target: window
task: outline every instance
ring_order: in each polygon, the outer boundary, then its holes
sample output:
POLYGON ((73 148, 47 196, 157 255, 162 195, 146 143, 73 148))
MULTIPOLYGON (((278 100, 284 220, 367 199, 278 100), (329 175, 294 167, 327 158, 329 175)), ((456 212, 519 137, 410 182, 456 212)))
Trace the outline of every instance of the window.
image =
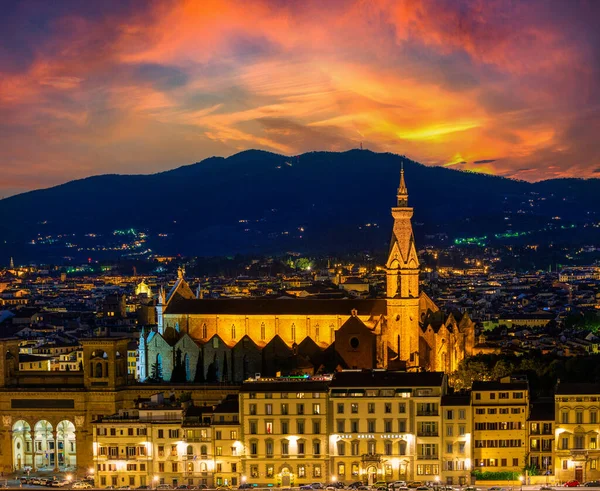
POLYGON ((574 448, 577 449, 583 449, 584 447, 584 436, 580 435, 575 435, 574 438, 574 448))
POLYGON ((273 422, 271 421, 266 421, 265 424, 265 430, 266 434, 272 434, 273 432, 273 422))
POLYGON ((304 413, 304 404, 297 404, 297 409, 296 413, 299 415, 303 415, 304 413))
POLYGON ((273 441, 271 440, 266 440, 265 443, 265 453, 267 457, 272 457, 273 455, 273 441))
POLYGON ((595 424, 597 423, 597 411, 591 411, 590 414, 590 423, 595 424))
POLYGON ((373 403, 368 403, 368 413, 370 414, 374 414, 375 412, 375 404, 373 403))
POLYGON ((319 456, 321 453, 321 444, 319 440, 314 440, 313 443, 313 455, 315 456, 319 456))
POLYGON ((216 440, 220 440, 222 439, 221 436, 221 431, 216 431, 215 434, 215 438, 216 440))
POLYGON ((313 466, 313 477, 316 478, 320 478, 322 474, 321 471, 321 466, 317 464, 316 464, 314 465, 313 466))
POLYGON ((237 440, 237 430, 231 430, 230 433, 230 439, 233 440, 237 440))
POLYGON ((450 454, 453 453, 453 444, 451 443, 447 443, 446 448, 446 452, 450 454))
POLYGON ((357 441, 352 441, 351 444, 351 455, 355 456, 359 455, 359 442, 357 441))
POLYGON ((354 433, 358 433, 359 431, 359 421, 357 420, 352 420, 351 423, 351 432, 354 433))
POLYGON ((569 422, 569 413, 566 411, 565 411, 561 413, 561 420, 562 424, 568 424, 569 422))
POLYGON ((250 415, 256 415, 257 413, 257 408, 256 404, 250 404, 249 407, 249 411, 250 415))
POLYGON ((251 441, 250 444, 250 455, 253 456, 257 456, 258 454, 258 442, 256 441, 251 441))
POLYGON ((345 464, 340 462, 339 464, 338 462, 338 476, 345 476, 345 464))
POLYGON ((392 404, 390 403, 385 403, 384 406, 384 412, 387 414, 391 414, 392 410, 392 404))
POLYGON ((281 445, 281 454, 284 455, 289 455, 289 442, 286 440, 282 440, 281 445))
POLYGON ((344 404, 342 403, 338 403, 337 406, 337 414, 344 414, 344 404))
POLYGON ((281 421, 281 433, 284 435, 289 434, 289 425, 288 421, 281 421))
POLYGON ((491 394, 490 392, 490 398, 491 400, 495 400, 496 398, 496 394, 492 392, 491 394))
POLYGON ((352 403, 351 406, 351 413, 354 414, 358 414, 358 403, 352 403))
POLYGON ((516 399, 523 399, 524 397, 524 396, 523 392, 514 392, 513 394, 513 398, 516 399))
POLYGON ((158 432, 158 438, 160 439, 164 438, 164 431, 163 429, 159 429, 158 432))
POLYGON ((477 400, 481 400, 481 393, 476 393, 475 395, 475 399, 477 400))
POLYGON ((454 418, 454 411, 452 410, 447 410, 446 413, 446 419, 451 420, 455 419, 454 418))
POLYGON ((178 462, 172 462, 172 471, 173 473, 177 473, 178 471, 178 462))
POLYGON ((458 450, 460 454, 464 454, 465 452, 465 442, 459 442, 458 445, 458 450))
POLYGON ((384 451, 385 455, 389 456, 392 455, 392 442, 388 441, 387 440, 384 444, 384 451))
POLYGON ((345 442, 341 441, 338 441, 337 444, 337 452, 339 456, 344 456, 345 454, 345 442))
POLYGON ((281 406, 281 414, 284 415, 288 415, 288 404, 286 403, 282 403, 281 406))
POLYGON ((375 420, 368 420, 368 431, 369 433, 373 433, 376 431, 375 428, 375 420))
POLYGON ((583 412, 581 411, 577 411, 576 414, 576 424, 582 424, 583 422, 583 412))
POLYGON ((367 444, 367 453, 371 455, 375 455, 377 453, 376 450, 376 442, 374 441, 368 441, 367 444))
POLYGON ((462 424, 461 423, 458 427, 458 436, 465 436, 466 432, 466 425, 462 424))
POLYGON ((321 405, 318 403, 314 403, 313 406, 313 414, 316 415, 320 414, 320 409, 321 405))
POLYGON ((384 432, 389 433, 393 432, 392 431, 392 421, 390 420, 385 420, 384 423, 384 432))
POLYGON ((481 415, 481 414, 485 414, 485 409, 481 408, 476 408, 476 414, 481 415))
POLYGON ((251 465, 250 468, 250 476, 253 478, 258 478, 259 474, 257 465, 251 465))
POLYGON ((274 414, 273 413, 273 405, 269 403, 265 405, 265 414, 270 415, 274 414))
POLYGON ((299 478, 303 478, 306 477, 306 469, 305 465, 299 465, 298 468, 298 476, 299 478))
POLYGON ((446 436, 453 436, 453 425, 447 425, 446 430, 446 436))
POLYGON ((406 413, 406 403, 402 402, 400 403, 399 404, 399 413, 403 414, 406 413))
POLYGON ((464 409, 460 409, 458 413, 458 419, 462 420, 466 419, 466 411, 464 409))
POLYGON ((563 461, 562 459, 562 468, 563 470, 567 470, 568 468, 568 460, 564 459, 563 461))
POLYGON ((215 455, 218 456, 222 456, 222 448, 221 446, 217 446, 215 450, 215 455))
POLYGON ((567 437, 562 437, 561 442, 561 449, 565 450, 569 448, 569 438, 567 437))
POLYGON ((597 438, 595 437, 590 437, 590 449, 596 449, 597 447, 597 438))
POLYGON ((268 464, 266 467, 266 475, 268 478, 272 478, 274 475, 274 467, 272 464, 268 464))
POLYGON ((321 422, 319 421, 313 421, 313 434, 320 434, 321 432, 321 422))
POLYGON ((352 463, 351 468, 351 473, 353 478, 354 478, 358 477, 359 473, 359 464, 357 463, 352 463))
POLYGON ((499 399, 509 399, 509 393, 507 392, 500 392, 499 395, 499 399))
POLYGON ((300 456, 304 456, 305 454, 305 442, 300 440, 297 443, 298 455, 300 456))
POLYGON ((297 433, 300 434, 304 434, 304 421, 302 420, 298 420, 297 423, 297 433))
POLYGON ((257 422, 255 421, 251 421, 249 422, 250 430, 250 434, 257 434, 257 422))
POLYGON ((399 443, 399 455, 406 455, 407 447, 407 443, 405 440, 401 440, 399 443))
POLYGON ((519 459, 517 458, 513 458, 513 465, 514 467, 518 467, 519 465, 519 459))

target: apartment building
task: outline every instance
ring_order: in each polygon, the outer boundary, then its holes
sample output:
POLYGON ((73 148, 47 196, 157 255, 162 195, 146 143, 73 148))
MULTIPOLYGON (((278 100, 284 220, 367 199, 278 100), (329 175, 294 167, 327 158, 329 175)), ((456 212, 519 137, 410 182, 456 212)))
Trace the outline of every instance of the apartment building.
POLYGON ((214 485, 218 487, 221 486, 230 486, 237 487, 242 481, 242 474, 241 457, 244 451, 244 446, 241 440, 239 414, 239 399, 237 395, 232 395, 215 407, 212 418, 212 422, 214 445, 214 485))
POLYGON ((472 428, 473 422, 470 393, 442 396, 442 421, 441 436, 443 440, 441 444, 442 452, 441 456, 442 462, 441 473, 445 483, 449 485, 465 485, 470 483, 470 475, 472 463, 471 451, 472 437, 473 432, 472 428))
POLYGON ((555 431, 555 475, 558 480, 563 481, 575 479, 581 483, 588 481, 600 479, 600 473, 598 469, 600 454, 598 447, 598 439, 600 431, 598 416, 600 405, 600 384, 578 383, 559 383, 555 391, 555 408, 556 412, 555 431))
POLYGON ((442 372, 410 373, 375 370, 371 371, 347 370, 336 373, 329 387, 329 444, 332 474, 337 480, 347 482, 361 480, 371 484, 380 480, 434 480, 440 471, 440 435, 441 417, 440 406, 442 394, 446 391, 446 377, 442 372))
POLYGON ((480 471, 510 471, 520 476, 526 464, 527 448, 527 426, 529 403, 529 391, 527 382, 512 379, 508 377, 498 382, 474 382, 472 387, 471 400, 473 415, 473 449, 474 469, 480 471))
POLYGON ((316 481, 322 481, 331 475, 328 463, 327 410, 328 386, 332 376, 314 377, 310 379, 295 377, 248 380, 240 388, 239 403, 241 426, 241 435, 244 446, 242 458, 242 473, 249 484, 263 486, 295 486, 316 481))
POLYGON ((535 469, 537 474, 547 476, 547 480, 553 474, 554 464, 553 460, 554 440, 555 407, 554 400, 545 400, 533 401, 530 407, 530 411, 528 423, 528 465, 531 469, 535 469))

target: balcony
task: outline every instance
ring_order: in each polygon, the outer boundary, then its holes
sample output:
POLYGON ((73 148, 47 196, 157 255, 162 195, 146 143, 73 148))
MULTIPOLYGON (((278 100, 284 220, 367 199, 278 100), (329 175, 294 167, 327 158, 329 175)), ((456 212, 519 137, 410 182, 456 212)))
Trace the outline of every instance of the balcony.
POLYGON ((362 462, 381 462, 381 454, 363 454, 361 457, 362 462))
POLYGON ((417 455, 417 460, 439 460, 439 456, 437 455, 430 454, 426 455, 417 455))
POLYGON ((437 410, 417 410, 416 415, 419 416, 439 416, 439 411, 437 410))
POLYGON ((417 434, 418 437, 438 437, 439 435, 438 431, 418 431, 417 434))

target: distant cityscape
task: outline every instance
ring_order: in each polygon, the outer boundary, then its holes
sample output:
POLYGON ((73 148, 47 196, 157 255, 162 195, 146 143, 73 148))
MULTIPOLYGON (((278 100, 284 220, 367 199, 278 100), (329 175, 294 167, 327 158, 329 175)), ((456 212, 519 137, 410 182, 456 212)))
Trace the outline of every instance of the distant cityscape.
MULTIPOLYGON (((222 258, 156 256, 144 260, 48 266, 21 265, 12 258, 0 272, 0 344, 5 355, 0 360, 1 472, 25 485, 50 479, 50 484, 123 488, 323 487, 379 487, 460 486, 514 482, 524 486, 593 481, 600 478, 598 441, 600 266, 594 263, 528 271, 509 267, 516 255, 537 249, 533 246, 501 249, 475 244, 417 248, 411 222, 413 214, 402 169, 393 215, 392 239, 386 259, 359 253, 350 258, 308 257, 298 253, 277 256, 222 258)), ((122 230, 115 237, 129 237, 120 248, 143 248, 144 235, 122 230)))

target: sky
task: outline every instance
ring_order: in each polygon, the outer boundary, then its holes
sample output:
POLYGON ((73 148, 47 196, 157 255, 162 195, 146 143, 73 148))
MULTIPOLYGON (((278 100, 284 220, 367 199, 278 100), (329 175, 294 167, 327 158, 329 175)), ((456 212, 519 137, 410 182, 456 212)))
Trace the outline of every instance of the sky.
POLYGON ((255 147, 288 155, 317 150, 342 151, 359 147, 402 154, 420 162, 535 181, 557 177, 600 177, 600 1, 567 0, 279 0, 83 1, 5 0, 0 6, 0 197, 102 173, 153 173, 202 160, 213 155, 226 156, 255 147))

